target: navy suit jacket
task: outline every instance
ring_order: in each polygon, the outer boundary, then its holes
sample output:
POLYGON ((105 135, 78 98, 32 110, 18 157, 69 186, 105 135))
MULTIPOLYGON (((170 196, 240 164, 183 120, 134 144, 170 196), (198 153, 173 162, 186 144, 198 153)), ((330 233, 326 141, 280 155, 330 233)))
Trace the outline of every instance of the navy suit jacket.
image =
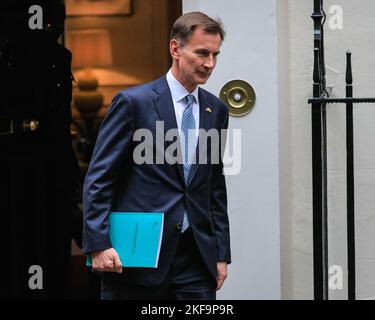
MULTIPOLYGON (((155 285, 161 282, 167 274, 175 252, 181 232, 180 227, 186 207, 194 237, 204 261, 215 278, 217 274, 217 261, 231 262, 226 186, 221 156, 219 163, 211 163, 211 144, 208 138, 208 148, 198 152, 207 152, 207 164, 194 164, 190 172, 189 183, 185 184, 182 164, 146 164, 136 164, 133 159, 133 150, 143 141, 134 141, 133 134, 138 129, 149 129, 154 137, 152 147, 156 148, 156 121, 164 121, 164 131, 177 128, 175 113, 170 91, 165 76, 152 82, 125 90, 116 95, 101 126, 84 184, 83 203, 84 226, 83 237, 84 246, 83 250, 85 254, 95 251, 111 248, 109 233, 108 216, 111 211, 152 212, 164 212, 164 228, 158 268, 123 268, 123 275, 109 274, 104 276, 120 277, 125 280, 140 285, 155 285)), ((199 91, 200 117, 200 128, 208 130, 213 128, 219 130, 228 128, 228 108, 222 101, 201 87, 199 91)), ((172 142, 166 141, 161 148, 167 149, 172 142)))

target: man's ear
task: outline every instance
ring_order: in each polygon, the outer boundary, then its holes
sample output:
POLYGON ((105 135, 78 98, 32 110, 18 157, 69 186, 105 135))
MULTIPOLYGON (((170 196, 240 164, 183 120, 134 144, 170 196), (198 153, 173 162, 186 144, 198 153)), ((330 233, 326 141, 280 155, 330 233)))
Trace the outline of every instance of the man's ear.
POLYGON ((178 43, 176 39, 172 39, 170 42, 170 54, 172 58, 178 60, 179 56, 179 47, 178 43))

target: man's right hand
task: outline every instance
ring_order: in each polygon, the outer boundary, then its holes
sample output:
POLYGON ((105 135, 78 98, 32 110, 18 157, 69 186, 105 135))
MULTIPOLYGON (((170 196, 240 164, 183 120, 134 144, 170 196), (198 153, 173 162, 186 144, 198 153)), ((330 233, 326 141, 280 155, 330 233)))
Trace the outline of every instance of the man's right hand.
POLYGON ((101 251, 92 252, 91 255, 92 263, 92 267, 95 271, 106 272, 113 272, 122 273, 122 264, 120 260, 119 256, 115 249, 111 248, 101 251))

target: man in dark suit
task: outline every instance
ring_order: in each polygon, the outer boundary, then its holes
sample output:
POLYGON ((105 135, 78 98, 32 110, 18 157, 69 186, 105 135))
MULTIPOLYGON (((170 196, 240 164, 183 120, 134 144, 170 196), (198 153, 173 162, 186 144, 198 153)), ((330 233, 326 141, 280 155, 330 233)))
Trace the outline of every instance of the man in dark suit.
POLYGON ((227 275, 227 265, 231 261, 226 189, 222 158, 222 135, 219 135, 219 147, 214 146, 214 140, 203 144, 202 131, 215 130, 219 133, 228 128, 228 109, 222 101, 197 85, 206 83, 215 66, 224 33, 221 23, 199 12, 192 12, 183 15, 176 21, 171 32, 170 51, 173 63, 168 73, 155 81, 120 92, 114 99, 100 130, 84 185, 84 254, 91 254, 94 271, 99 271, 102 277, 102 299, 216 299, 216 290, 220 289, 227 275), (109 235, 108 215, 111 211, 136 212, 164 212, 164 227, 158 268, 123 268, 117 252, 112 247, 109 235), (171 141, 160 142, 156 137, 161 120, 166 133, 172 129, 179 130, 180 135, 177 141, 182 157, 179 162, 171 165, 169 161, 155 162, 155 156, 161 152, 166 157, 173 158, 174 153, 168 155, 168 148, 172 146, 171 141), (135 149, 143 144, 134 135, 138 129, 146 129, 152 133, 153 140, 149 145, 154 161, 141 163, 136 157, 135 149), (219 160, 214 162, 215 152, 219 152, 219 160))

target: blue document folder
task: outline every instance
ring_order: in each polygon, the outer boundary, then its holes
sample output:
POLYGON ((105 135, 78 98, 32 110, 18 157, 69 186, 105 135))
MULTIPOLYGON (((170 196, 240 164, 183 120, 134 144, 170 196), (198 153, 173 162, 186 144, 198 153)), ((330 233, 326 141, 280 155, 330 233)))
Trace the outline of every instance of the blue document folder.
MULTIPOLYGON (((158 263, 163 232, 164 213, 122 212, 111 212, 109 216, 109 233, 112 245, 119 255, 122 263, 123 267, 135 267, 156 268, 158 263)), ((88 254, 86 265, 91 267, 91 256, 88 254)))

